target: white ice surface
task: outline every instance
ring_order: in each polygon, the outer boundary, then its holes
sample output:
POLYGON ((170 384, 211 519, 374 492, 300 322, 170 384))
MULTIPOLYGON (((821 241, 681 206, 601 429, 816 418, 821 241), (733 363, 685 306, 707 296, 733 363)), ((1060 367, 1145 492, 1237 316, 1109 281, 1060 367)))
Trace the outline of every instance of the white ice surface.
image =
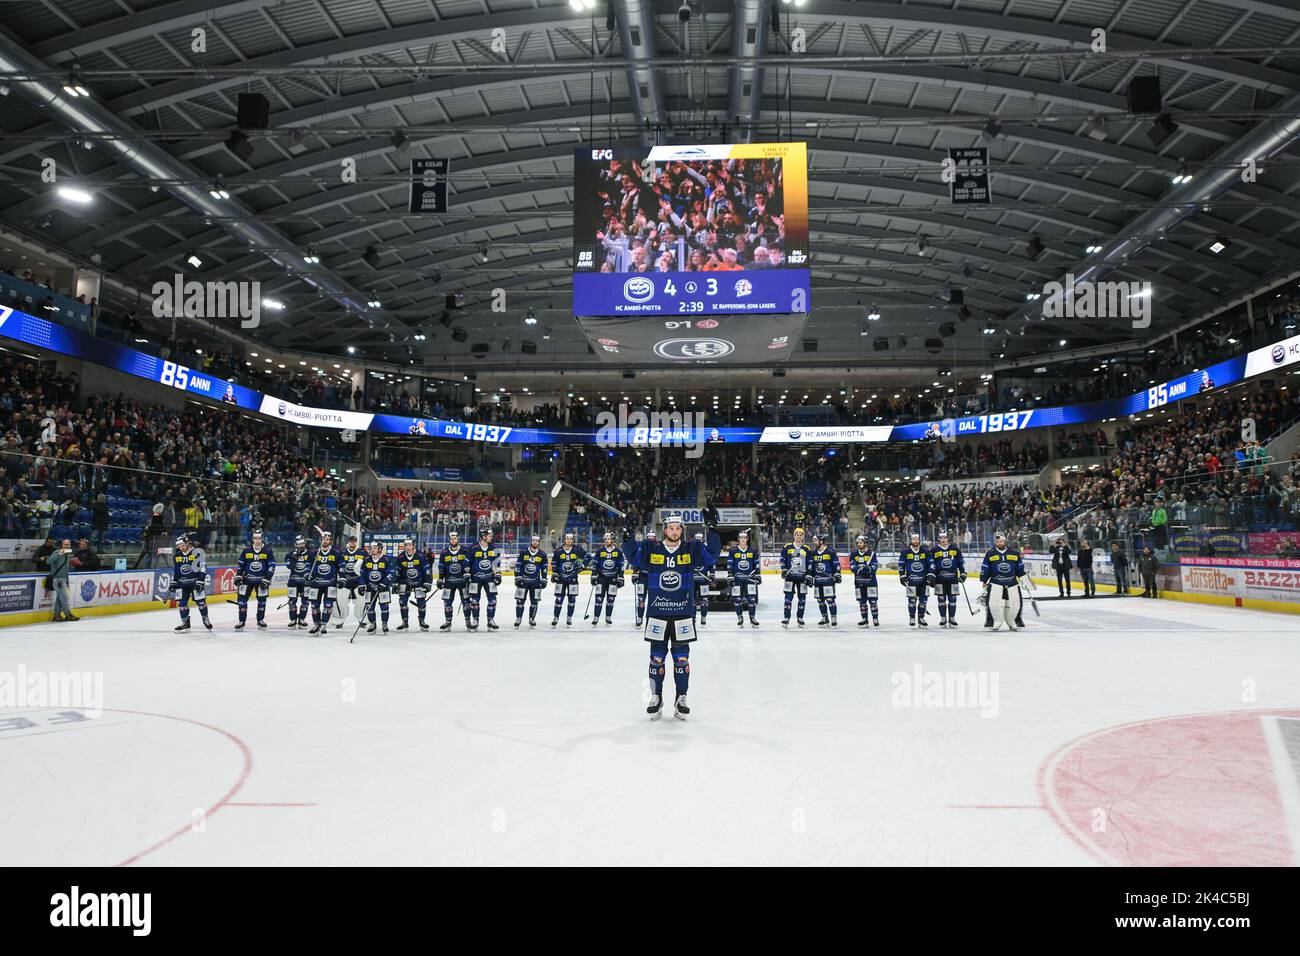
POLYGON ((234 605, 214 605, 215 632, 172 633, 177 613, 166 610, 0 630, 0 672, 102 672, 105 714, 92 720, 57 723, 50 708, 0 709, 0 856, 5 864, 761 864, 1090 864, 1096 862, 1047 811, 1036 786, 1040 767, 1062 743, 1109 726, 1185 713, 1300 707, 1300 630, 1293 616, 1137 598, 1045 603, 1023 633, 990 635, 962 606, 959 630, 908 630, 900 588, 884 583, 881 630, 859 631, 846 585, 838 630, 819 631, 811 605, 805 629, 780 627, 780 580, 764 579, 759 629, 737 629, 732 613, 713 611, 692 652, 691 720, 645 718, 647 647, 632 622, 632 588, 621 591, 614 628, 551 627, 548 591, 535 629, 513 629, 513 590, 506 580, 496 631, 405 632, 349 637, 352 625, 323 639, 285 629, 286 612, 271 612, 272 630, 233 632, 234 605), (997 712, 896 706, 893 676, 922 671, 977 671, 998 680, 997 712))

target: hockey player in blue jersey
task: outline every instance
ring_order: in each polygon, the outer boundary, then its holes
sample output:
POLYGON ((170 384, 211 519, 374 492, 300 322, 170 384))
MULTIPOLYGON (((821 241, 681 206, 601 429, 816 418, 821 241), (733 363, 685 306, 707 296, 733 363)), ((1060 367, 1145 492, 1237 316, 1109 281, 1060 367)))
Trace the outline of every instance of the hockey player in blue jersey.
POLYGON ((443 592, 444 622, 439 629, 445 631, 452 627, 453 606, 458 594, 467 629, 473 630, 473 622, 466 594, 470 579, 471 559, 468 550, 461 547, 458 532, 452 531, 448 537, 448 546, 439 555, 437 568, 438 572, 437 585, 443 592))
POLYGON ((730 579, 732 604, 737 616, 737 626, 744 627, 744 613, 747 609, 751 626, 757 627, 756 613, 757 593, 761 572, 761 555, 749 546, 749 535, 747 531, 741 531, 738 535, 737 544, 726 556, 726 570, 730 579))
MULTIPOLYGON (((384 634, 388 632, 392 588, 399 579, 399 570, 385 554, 383 544, 376 541, 371 544, 370 554, 357 562, 358 583, 357 588, 361 604, 359 622, 368 620, 367 633, 376 633, 376 608, 378 610, 384 634)), ((423 564, 423 554, 418 559, 423 564)), ((404 627, 406 618, 403 614, 404 627)))
POLYGON ((209 630, 213 629, 206 603, 207 574, 204 554, 201 549, 193 547, 187 535, 182 535, 176 539, 170 585, 170 590, 177 603, 181 622, 175 629, 178 633, 190 630, 190 611, 188 605, 192 599, 197 608, 204 626, 209 630))
POLYGON ((908 602, 909 626, 929 627, 925 619, 927 607, 927 582, 930 571, 929 552, 924 548, 919 534, 912 533, 910 545, 900 553, 898 566, 900 583, 906 590, 908 602))
POLYGON ((562 546, 555 551, 552 557, 551 566, 555 599, 552 627, 557 627, 562 609, 567 597, 567 609, 566 626, 572 625, 579 588, 579 573, 588 565, 589 555, 580 547, 575 546, 573 533, 564 533, 562 546))
POLYGON ((235 630, 239 631, 245 628, 250 594, 255 595, 257 603, 256 622, 259 629, 265 629, 267 625, 265 618, 266 606, 275 565, 273 551, 265 544, 261 530, 254 530, 251 536, 251 542, 239 553, 234 581, 237 595, 238 619, 235 630))
POLYGON ((485 527, 480 530, 478 544, 471 549, 471 581, 469 586, 470 608, 474 621, 472 629, 476 629, 480 622, 484 604, 486 606, 486 627, 490 630, 499 630, 495 620, 498 588, 501 582, 501 555, 492 542, 493 534, 490 528, 485 527))
MULTIPOLYGON (((708 589, 714 568, 710 566, 698 570, 694 577, 695 599, 698 618, 698 622, 701 627, 706 626, 708 611, 708 589)), ((701 531, 694 535, 694 540, 702 546, 706 548, 705 536, 701 531)))
POLYGON ((854 587, 860 613, 859 627, 880 626, 878 614, 878 583, 877 574, 879 566, 875 550, 869 543, 866 535, 858 535, 855 542, 856 546, 849 559, 850 570, 854 576, 854 587), (871 621, 867 620, 869 611, 871 621))
POLYGON ((332 535, 328 532, 323 532, 321 536, 319 546, 311 556, 311 568, 309 574, 309 590, 311 597, 311 612, 313 625, 309 630, 309 634, 322 634, 326 632, 337 596, 337 583, 340 566, 340 553, 334 549, 332 535))
POLYGON ((680 516, 670 514, 664 522, 664 541, 660 543, 649 539, 638 551, 637 566, 647 574, 646 639, 650 644, 650 677, 652 684, 652 697, 646 712, 654 720, 662 715, 662 696, 666 661, 671 650, 676 694, 674 716, 684 721, 691 711, 687 703, 690 643, 696 639, 694 618, 694 574, 714 563, 714 556, 698 541, 685 542, 682 538, 683 525, 680 516))
POLYGON ((819 532, 814 535, 814 547, 809 560, 810 575, 820 616, 818 623, 820 627, 837 627, 837 610, 836 587, 842 580, 840 562, 838 556, 827 544, 827 536, 823 533, 819 532))
POLYGON ((334 622, 336 629, 341 629, 349 616, 357 623, 362 623, 365 605, 364 595, 359 594, 359 565, 368 556, 364 548, 359 547, 357 536, 349 536, 340 555, 336 609, 336 613, 334 622))
POLYGON ((625 583, 624 571, 627 562, 623 550, 616 545, 614 533, 607 531, 603 536, 601 545, 592 556, 592 580, 594 607, 593 626, 597 626, 601 618, 602 606, 605 610, 607 626, 612 626, 615 599, 618 591, 625 583))
POLYGON ((797 597, 797 625, 803 627, 808 587, 807 581, 811 549, 804 543, 805 533, 801 527, 794 530, 792 543, 784 547, 780 553, 781 576, 784 583, 784 604, 783 627, 788 627, 790 619, 793 600, 797 597))
POLYGON ((517 556, 514 569, 515 577, 516 628, 521 627, 526 600, 529 605, 529 627, 536 627, 536 618, 542 592, 547 585, 548 571, 548 556, 540 547, 540 536, 532 535, 528 548, 517 556))
POLYGON ((1022 587, 1027 574, 1019 549, 1010 547, 1005 534, 999 530, 994 536, 994 546, 987 551, 981 564, 980 581, 983 589, 978 602, 986 609, 985 628, 998 629, 1005 623, 1009 631, 1013 631, 1025 626, 1021 615, 1023 606, 1022 587))
POLYGON ((948 532, 944 530, 938 534, 937 545, 929 552, 930 568, 927 582, 934 592, 940 619, 939 627, 957 627, 957 595, 961 584, 967 578, 962 551, 950 542, 948 532))
POLYGON ((635 623, 637 627, 641 626, 645 614, 647 574, 640 569, 639 556, 642 549, 656 542, 655 531, 649 530, 643 540, 635 544, 632 556, 632 566, 636 569, 633 573, 636 619, 635 623))
MULTIPOLYGON (((401 621, 396 630, 406 630, 409 626, 409 603, 414 600, 420 630, 428 630, 429 626, 426 620, 427 598, 431 580, 431 570, 425 555, 417 552, 414 540, 409 538, 403 543, 403 548, 395 560, 389 560, 388 565, 392 573, 393 587, 397 589, 401 621)), ((385 619, 388 613, 384 608, 385 619)))
POLYGON ((289 611, 289 628, 306 627, 309 603, 309 579, 312 562, 312 557, 305 538, 299 534, 295 540, 294 549, 285 557, 288 570, 287 595, 287 604, 289 611))

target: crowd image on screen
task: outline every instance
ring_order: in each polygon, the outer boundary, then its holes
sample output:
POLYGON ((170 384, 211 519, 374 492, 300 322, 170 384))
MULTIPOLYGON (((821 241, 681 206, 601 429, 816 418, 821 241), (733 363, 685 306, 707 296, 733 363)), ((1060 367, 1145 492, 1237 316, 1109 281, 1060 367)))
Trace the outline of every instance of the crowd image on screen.
POLYGON ((782 166, 780 159, 731 159, 653 164, 614 158, 601 168, 590 200, 600 205, 596 265, 603 272, 734 271, 779 268, 787 265, 782 166))

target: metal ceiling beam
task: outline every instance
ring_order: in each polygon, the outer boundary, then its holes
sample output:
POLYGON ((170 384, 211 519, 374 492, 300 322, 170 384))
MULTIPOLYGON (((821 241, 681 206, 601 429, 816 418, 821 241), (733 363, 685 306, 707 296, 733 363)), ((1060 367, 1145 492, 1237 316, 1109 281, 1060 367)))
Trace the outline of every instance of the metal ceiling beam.
MULTIPOLYGON (((763 68, 759 65, 733 64, 730 68, 728 112, 726 122, 736 124, 739 137, 743 142, 753 142, 754 126, 759 116, 763 90, 763 68)), ((738 57, 758 57, 766 55, 771 0, 735 0, 733 8, 732 31, 732 54, 738 57)))
MULTIPOLYGON (((1124 237, 1109 241, 1093 256, 1076 263, 1063 274, 1074 274, 1076 284, 1096 281, 1150 244, 1150 237, 1164 234, 1225 193, 1243 186, 1243 164, 1254 161, 1258 168, 1266 170, 1268 161, 1300 140, 1300 93, 1279 104, 1279 111, 1292 115, 1290 120, 1260 123, 1238 141, 1218 151, 1212 158, 1216 168, 1198 175, 1190 182, 1173 188, 1180 206, 1149 211, 1135 217, 1123 230, 1124 237)), ((1020 311, 1021 316, 1041 315, 1042 305, 1020 311)))
POLYGON ((649 64, 657 58, 654 6, 652 0, 609 0, 613 5, 623 56, 627 61, 627 80, 630 96, 638 121, 638 133, 642 146, 655 145, 659 131, 667 128, 667 112, 659 71, 649 64))
MULTIPOLYGON (((12 84, 42 109, 56 116, 61 124, 74 132, 119 133, 124 138, 108 140, 105 149, 115 160, 148 180, 176 180, 196 183, 204 178, 201 171, 177 160, 153 144, 129 141, 136 130, 108 109, 91 99, 67 97, 58 86, 42 81, 26 80, 12 84)), ((366 311, 361 293, 326 270, 303 263, 300 254, 292 261, 287 251, 296 249, 295 243, 277 229, 252 221, 256 213, 235 199, 221 200, 212 198, 206 189, 189 185, 169 185, 164 187, 181 203, 203 214, 218 216, 236 215, 247 217, 245 221, 223 223, 224 230, 251 246, 284 250, 269 255, 278 264, 301 274, 303 281, 335 299, 343 309, 364 315, 366 311)), ((26 51, 6 31, 0 30, 0 72, 33 73, 49 69, 46 64, 26 51)))

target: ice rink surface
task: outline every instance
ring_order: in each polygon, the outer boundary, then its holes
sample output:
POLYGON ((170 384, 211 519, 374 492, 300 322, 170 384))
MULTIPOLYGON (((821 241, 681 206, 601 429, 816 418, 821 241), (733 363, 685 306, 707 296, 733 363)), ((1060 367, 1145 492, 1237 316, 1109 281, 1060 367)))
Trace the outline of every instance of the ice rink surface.
POLYGON ((0 672, 102 674, 102 716, 31 705, 0 711, 0 845, 8 865, 511 864, 1293 865, 1300 848, 1300 632, 1293 616, 1138 598, 1045 602, 1024 632, 991 634, 961 606, 958 629, 923 631, 908 629, 901 588, 882 582, 881 629, 860 630, 845 586, 838 629, 820 630, 810 605, 805 629, 780 627, 780 580, 765 578, 757 628, 737 629, 734 613, 713 611, 692 653, 691 720, 645 719, 648 647, 633 626, 631 586, 621 591, 613 629, 580 621, 552 630, 549 591, 535 629, 513 629, 513 589, 507 579, 496 631, 411 631, 349 637, 352 626, 321 639, 285 629, 286 612, 271 612, 272 630, 233 632, 234 605, 214 604, 215 630, 173 634, 174 609, 0 630, 0 672))

